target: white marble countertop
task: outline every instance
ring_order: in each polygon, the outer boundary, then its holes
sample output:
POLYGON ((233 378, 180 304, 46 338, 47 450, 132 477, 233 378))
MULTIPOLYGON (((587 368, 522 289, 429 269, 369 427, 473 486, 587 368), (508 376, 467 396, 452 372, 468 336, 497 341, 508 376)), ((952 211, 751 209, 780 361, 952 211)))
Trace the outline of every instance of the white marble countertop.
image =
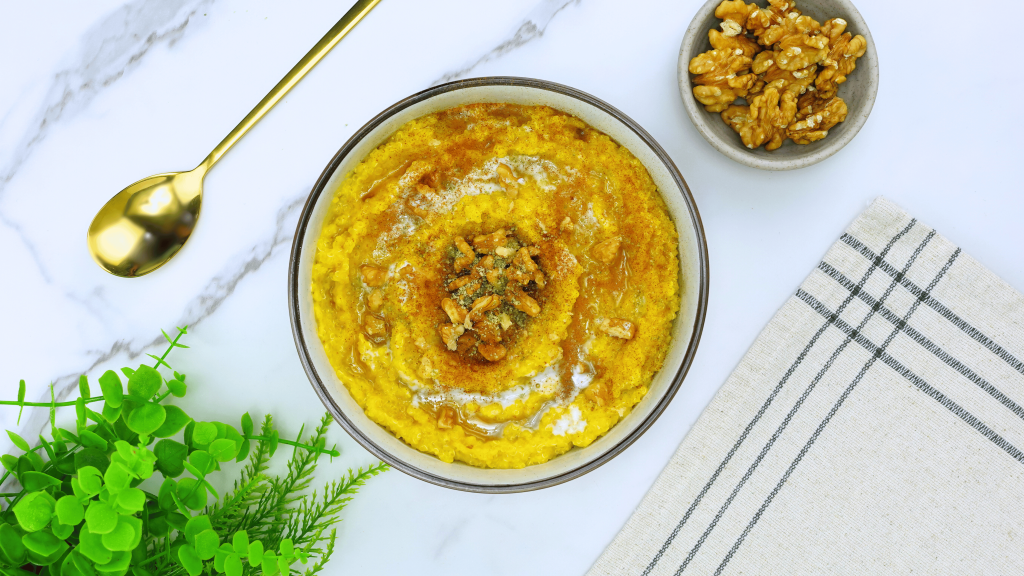
MULTIPOLYGON (((982 9, 942 0, 928 4, 859 0, 879 51, 882 83, 876 108, 863 131, 844 151, 819 165, 791 173, 764 173, 733 163, 704 142, 683 113, 675 76, 678 44, 701 0, 520 0, 509 2, 385 0, 222 160, 206 181, 202 224, 182 253, 161 271, 131 282, 109 276, 92 263, 85 246, 85 230, 98 207, 112 194, 144 175, 192 168, 347 9, 347 2, 244 0, 67 0, 59 2, 0 2, 0 396, 14 398, 20 377, 29 381, 29 399, 42 398, 49 382, 66 395, 83 370, 93 375, 134 362, 156 348, 160 330, 188 323, 191 350, 176 352, 172 359, 192 382, 186 408, 199 419, 233 419, 242 412, 273 412, 285 431, 293 433, 324 411, 299 365, 288 323, 285 276, 288 252, 300 206, 330 157, 358 127, 389 104, 435 83, 470 76, 517 75, 551 80, 580 88, 616 106, 639 122, 668 150, 692 188, 707 231, 711 262, 711 296, 705 331, 691 372, 668 411, 634 446, 602 468, 566 485, 526 494, 489 497, 437 488, 394 471, 373 480, 348 508, 328 574, 582 574, 614 536, 749 344, 851 220, 877 195, 885 195, 954 241, 1018 289, 1024 289, 1024 188, 1019 177, 1024 119, 1014 98, 1024 92, 1012 17, 1020 8, 1014 0, 992 0, 982 9)), ((338 428, 333 434, 345 453, 329 470, 370 463, 373 459, 338 428)), ((13 428, 15 411, 0 411, 0 426, 13 428)), ((36 413, 21 427, 37 431, 45 415, 36 413)))

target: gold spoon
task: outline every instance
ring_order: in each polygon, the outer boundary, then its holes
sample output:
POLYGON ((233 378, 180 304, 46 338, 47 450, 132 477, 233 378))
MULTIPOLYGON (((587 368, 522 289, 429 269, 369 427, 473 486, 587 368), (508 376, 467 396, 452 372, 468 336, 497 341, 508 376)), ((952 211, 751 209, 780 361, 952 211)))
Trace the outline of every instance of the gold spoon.
POLYGON ((88 230, 88 249, 95 260, 106 272, 123 277, 142 276, 160 267, 176 254, 188 239, 194 229, 200 213, 203 180, 210 168, 350 31, 381 0, 359 0, 196 168, 191 171, 159 174, 135 182, 110 199, 96 215, 88 230))

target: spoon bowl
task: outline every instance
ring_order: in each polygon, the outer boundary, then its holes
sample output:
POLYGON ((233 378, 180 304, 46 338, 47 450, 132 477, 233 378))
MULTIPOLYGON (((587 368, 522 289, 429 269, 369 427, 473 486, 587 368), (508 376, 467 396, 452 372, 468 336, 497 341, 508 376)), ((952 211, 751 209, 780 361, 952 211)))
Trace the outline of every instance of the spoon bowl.
POLYGON ((205 169, 201 167, 188 172, 165 173, 147 177, 132 184, 110 199, 97 214, 90 225, 88 233, 88 247, 96 262, 109 273, 123 277, 134 277, 146 274, 160 267, 178 252, 189 238, 196 225, 201 207, 202 185, 205 169))

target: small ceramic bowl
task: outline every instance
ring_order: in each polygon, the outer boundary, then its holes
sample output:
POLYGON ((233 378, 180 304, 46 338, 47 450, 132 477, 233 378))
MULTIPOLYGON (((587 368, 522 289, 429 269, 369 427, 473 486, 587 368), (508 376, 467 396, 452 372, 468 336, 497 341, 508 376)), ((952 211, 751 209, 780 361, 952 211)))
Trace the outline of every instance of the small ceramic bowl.
POLYGON ((580 476, 605 463, 628 447, 653 424, 675 395, 693 359, 705 319, 708 294, 708 255, 704 232, 694 200, 675 164, 647 132, 619 111, 600 100, 572 88, 540 80, 507 77, 468 79, 434 87, 399 101, 366 124, 334 156, 315 185, 301 213, 292 248, 288 276, 288 295, 291 324, 300 359, 313 387, 333 417, 362 446, 392 466, 419 479, 453 489, 490 493, 520 492, 552 486, 580 476), (665 201, 679 235, 680 276, 680 312, 673 325, 673 340, 662 369, 656 374, 645 397, 614 428, 586 448, 576 448, 545 463, 516 470, 484 469, 458 463, 447 463, 412 448, 367 417, 335 373, 317 333, 311 292, 311 272, 318 238, 335 190, 362 159, 403 125, 416 118, 463 104, 501 102, 525 105, 546 105, 576 116, 627 148, 645 165, 665 201))
MULTIPOLYGON (((854 35, 861 34, 867 40, 867 52, 857 62, 856 68, 840 86, 838 95, 848 104, 848 115, 846 120, 830 130, 828 136, 822 140, 806 145, 797 145, 788 139, 779 149, 769 152, 762 147, 752 150, 744 146, 738 134, 722 120, 720 114, 706 111, 693 95, 692 75, 688 69, 691 58, 711 49, 708 33, 711 28, 719 29, 720 20, 713 14, 723 0, 708 0, 697 13, 686 32, 680 50, 678 65, 678 76, 680 91, 687 114, 699 132, 713 147, 733 160, 755 168, 776 171, 797 169, 813 165, 833 155, 849 143, 863 127, 875 102, 879 81, 879 71, 877 53, 868 27, 862 16, 850 0, 798 0, 796 8, 820 22, 837 17, 845 19, 848 23, 847 31, 854 35)), ((755 0, 759 6, 767 6, 766 0, 755 0)))

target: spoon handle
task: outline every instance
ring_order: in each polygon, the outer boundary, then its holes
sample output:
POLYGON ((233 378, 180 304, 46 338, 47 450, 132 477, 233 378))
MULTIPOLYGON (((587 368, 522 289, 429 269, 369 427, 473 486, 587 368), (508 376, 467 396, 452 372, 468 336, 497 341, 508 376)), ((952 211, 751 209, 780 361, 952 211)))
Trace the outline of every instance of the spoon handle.
POLYGON ((355 4, 322 38, 279 82, 259 103, 214 149, 200 165, 204 172, 210 168, 299 81, 369 12, 378 4, 381 0, 358 0, 355 4))

